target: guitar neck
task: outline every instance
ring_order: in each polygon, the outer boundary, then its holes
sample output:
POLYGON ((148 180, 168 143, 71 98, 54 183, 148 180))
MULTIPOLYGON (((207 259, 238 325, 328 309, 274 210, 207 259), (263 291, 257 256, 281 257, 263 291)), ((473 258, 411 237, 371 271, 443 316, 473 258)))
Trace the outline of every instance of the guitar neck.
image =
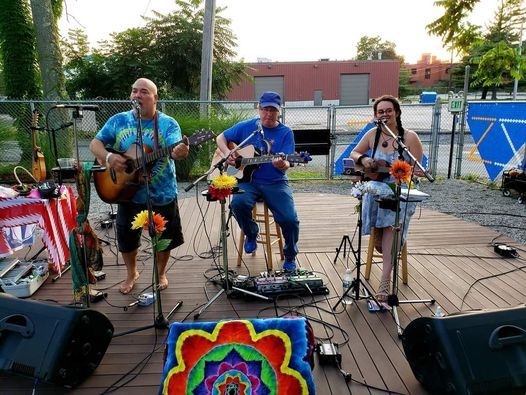
MULTIPOLYGON (((181 140, 169 146, 161 148, 152 152, 146 154, 145 157, 146 164, 149 164, 170 154, 170 153, 173 149, 174 148, 184 140, 181 140)), ((137 160, 137 168, 139 168, 142 164, 140 161, 140 157, 137 160)))
POLYGON ((242 166, 243 165, 253 165, 265 163, 272 162, 273 159, 278 158, 282 158, 285 160, 294 161, 295 155, 287 155, 277 154, 275 155, 270 155, 258 156, 250 158, 247 158, 243 157, 241 161, 242 166))
MULTIPOLYGON (((200 144, 205 142, 215 137, 212 131, 202 130, 197 132, 192 135, 180 140, 177 142, 166 147, 163 147, 153 151, 145 154, 145 161, 147 165, 157 160, 169 155, 174 148, 179 144, 185 142, 188 146, 192 146, 200 144)), ((135 161, 136 168, 140 168, 142 166, 142 162, 139 156, 135 161)))
POLYGON ((37 129, 40 116, 40 114, 38 110, 34 110, 32 115, 31 130, 31 134, 32 150, 35 157, 36 157, 37 153, 40 153, 41 151, 40 147, 37 145, 36 134, 36 129, 37 129))

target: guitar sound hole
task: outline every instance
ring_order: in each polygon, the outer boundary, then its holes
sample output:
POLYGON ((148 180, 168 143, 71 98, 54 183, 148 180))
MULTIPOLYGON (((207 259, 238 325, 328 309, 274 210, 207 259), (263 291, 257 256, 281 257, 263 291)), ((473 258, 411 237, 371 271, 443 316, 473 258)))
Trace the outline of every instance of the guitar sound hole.
POLYGON ((128 159, 126 165, 127 163, 127 166, 125 172, 128 174, 130 174, 134 172, 135 168, 132 160, 128 159))

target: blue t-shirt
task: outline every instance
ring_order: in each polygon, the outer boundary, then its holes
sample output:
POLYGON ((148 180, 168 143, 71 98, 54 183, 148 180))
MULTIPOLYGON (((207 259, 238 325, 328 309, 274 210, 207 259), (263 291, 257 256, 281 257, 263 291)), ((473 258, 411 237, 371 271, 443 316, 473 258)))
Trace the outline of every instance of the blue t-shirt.
MULTIPOLYGON (((133 111, 129 111, 116 114, 110 118, 95 137, 99 140, 119 151, 126 151, 137 141, 137 129, 138 123, 133 111)), ((177 198, 177 185, 174 161, 168 152, 167 155, 155 161, 150 172, 150 197, 154 205, 165 205, 177 198)), ((163 148, 176 144, 183 138, 179 124, 171 117, 158 111, 158 147, 163 148)), ((153 151, 154 149, 154 119, 142 121, 143 143, 153 151)), ((146 203, 146 188, 142 185, 131 199, 135 203, 146 203)))
MULTIPOLYGON (((291 154, 295 153, 295 144, 293 132, 290 128, 280 122, 276 127, 272 128, 263 127, 263 137, 260 132, 247 141, 247 145, 252 145, 264 155, 268 154, 271 155, 280 153, 291 154), (267 141, 270 145, 270 152, 267 152, 267 141)), ((254 118, 249 120, 240 122, 223 132, 227 141, 239 144, 255 131, 258 127, 259 118, 254 118)), ((288 179, 285 171, 277 169, 270 163, 263 163, 252 174, 252 181, 261 184, 270 184, 276 182, 283 181, 288 179)))

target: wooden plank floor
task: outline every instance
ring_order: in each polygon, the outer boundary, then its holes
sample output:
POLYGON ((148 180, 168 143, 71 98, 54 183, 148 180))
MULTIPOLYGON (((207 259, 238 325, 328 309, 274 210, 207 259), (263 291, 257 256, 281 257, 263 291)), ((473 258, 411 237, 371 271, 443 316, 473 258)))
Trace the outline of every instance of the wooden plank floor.
MULTIPOLYGON (((336 250, 345 234, 356 242, 356 200, 348 196, 312 193, 294 194, 301 222, 298 262, 301 267, 318 272, 331 292, 325 296, 305 296, 301 298, 280 298, 277 303, 278 314, 299 312, 308 316, 319 339, 341 344, 343 369, 352 374, 354 381, 346 383, 336 367, 316 365, 313 372, 318 394, 376 394, 382 392, 366 387, 360 383, 405 394, 426 394, 415 378, 405 357, 391 313, 369 313, 364 299, 346 307, 339 305, 334 313, 332 309, 341 294, 341 277, 347 265, 354 267, 356 259, 350 250, 344 258, 342 250, 335 262, 336 250)), ((449 314, 472 309, 514 306, 524 302, 526 293, 526 273, 519 271, 473 284, 479 279, 506 272, 521 265, 517 260, 497 257, 490 242, 498 235, 493 230, 429 210, 424 207, 413 216, 409 239, 409 284, 400 286, 399 299, 434 299, 449 314)), ((169 273, 170 287, 162 293, 162 303, 165 314, 180 300, 183 304, 172 317, 172 321, 192 320, 196 311, 220 290, 207 279, 214 277, 216 266, 222 264, 218 247, 221 221, 220 205, 200 197, 181 199, 180 206, 186 243, 172 252, 169 273)), ((163 346, 168 331, 149 329, 113 339, 99 367, 81 386, 71 392, 78 394, 101 393, 110 387, 120 394, 155 394, 161 379, 163 346)), ((124 265, 117 259, 113 229, 97 231, 100 238, 110 241, 110 245, 104 247, 104 271, 108 276, 95 287, 107 293, 107 299, 90 306, 108 315, 117 333, 152 324, 154 316, 153 307, 126 307, 135 300, 133 295, 122 296, 118 291, 118 283, 125 275, 124 265)), ((248 318, 276 316, 272 303, 257 299, 238 298, 222 294, 198 319, 204 321, 241 317, 248 318)), ((238 226, 230 225, 228 242, 229 268, 241 274, 256 275, 266 268, 261 246, 255 256, 244 256, 244 266, 236 268, 238 226)), ((68 273, 54 282, 48 280, 31 299, 56 301, 61 304, 72 303, 71 279, 68 273)), ((401 305, 398 310, 402 329, 419 316, 431 316, 435 306, 420 303, 401 305)), ((29 393, 33 386, 32 380, 0 374, 0 394, 29 393)), ((147 249, 139 255, 141 276, 134 290, 135 296, 147 290, 151 280, 151 260, 147 249)), ((372 291, 378 287, 381 265, 373 265, 369 286, 372 291)), ((42 383, 36 393, 60 393, 65 391, 42 383)), ((368 237, 363 237, 361 256, 365 258, 368 237)), ((517 245, 511 240, 500 237, 499 241, 517 245)), ((274 260, 280 262, 275 253, 274 260)))

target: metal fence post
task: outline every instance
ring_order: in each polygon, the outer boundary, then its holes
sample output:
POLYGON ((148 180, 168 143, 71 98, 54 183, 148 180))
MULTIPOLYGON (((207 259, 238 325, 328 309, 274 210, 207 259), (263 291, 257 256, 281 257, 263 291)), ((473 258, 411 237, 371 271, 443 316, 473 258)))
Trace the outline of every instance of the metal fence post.
POLYGON ((462 111, 460 115, 460 126, 458 142, 457 151, 457 157, 455 171, 455 177, 461 177, 461 169, 463 156, 464 142, 465 124, 466 118, 467 96, 468 91, 469 87, 469 81, 470 67, 468 64, 465 68, 464 89, 464 99, 462 111))
POLYGON ((439 147, 440 143, 440 133, 441 113, 442 105, 440 101, 436 101, 433 110, 433 115, 432 119, 431 132, 429 153, 430 157, 429 162, 429 166, 431 173, 435 175, 437 174, 438 154, 439 147))
POLYGON ((334 178, 334 171, 336 148, 336 132, 335 134, 336 126, 336 113, 334 105, 329 105, 327 113, 328 117, 327 121, 330 135, 331 146, 330 147, 330 154, 328 158, 330 161, 327 166, 328 170, 327 178, 331 180, 334 178))

